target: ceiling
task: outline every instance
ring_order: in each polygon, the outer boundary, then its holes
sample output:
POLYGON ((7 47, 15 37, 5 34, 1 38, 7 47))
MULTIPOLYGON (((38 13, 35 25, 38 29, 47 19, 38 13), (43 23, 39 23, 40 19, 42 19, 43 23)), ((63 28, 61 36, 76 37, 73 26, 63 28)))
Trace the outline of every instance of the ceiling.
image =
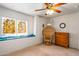
POLYGON ((13 10, 18 11, 22 13, 33 15, 37 15, 47 17, 55 17, 66 14, 78 12, 79 10, 79 3, 70 3, 63 5, 57 8, 62 11, 61 13, 57 13, 55 12, 51 15, 45 15, 46 10, 44 11, 40 11, 36 12, 33 10, 43 8, 43 3, 0 3, 1 6, 8 8, 13 10))

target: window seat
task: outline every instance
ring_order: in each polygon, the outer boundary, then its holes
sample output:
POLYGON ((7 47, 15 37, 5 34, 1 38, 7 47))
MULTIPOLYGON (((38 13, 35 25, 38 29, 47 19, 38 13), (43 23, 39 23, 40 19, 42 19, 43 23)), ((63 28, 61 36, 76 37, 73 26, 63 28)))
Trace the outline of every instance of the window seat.
POLYGON ((26 38, 31 37, 35 37, 35 35, 33 34, 29 34, 31 35, 24 35, 14 36, 10 36, 0 35, 0 41, 10 40, 17 39, 26 38))

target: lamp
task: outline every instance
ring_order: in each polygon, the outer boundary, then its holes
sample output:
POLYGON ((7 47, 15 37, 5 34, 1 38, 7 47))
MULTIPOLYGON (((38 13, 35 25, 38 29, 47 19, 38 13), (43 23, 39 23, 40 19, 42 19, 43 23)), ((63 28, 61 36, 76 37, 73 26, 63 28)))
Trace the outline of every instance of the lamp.
POLYGON ((47 10, 46 14, 51 15, 55 12, 52 10, 47 10))

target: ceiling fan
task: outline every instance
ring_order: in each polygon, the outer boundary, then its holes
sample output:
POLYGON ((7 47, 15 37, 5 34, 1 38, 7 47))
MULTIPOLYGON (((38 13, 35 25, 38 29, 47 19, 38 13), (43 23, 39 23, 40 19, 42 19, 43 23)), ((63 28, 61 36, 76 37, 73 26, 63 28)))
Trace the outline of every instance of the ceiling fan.
MULTIPOLYGON (((49 10, 51 10, 58 13, 61 13, 62 11, 57 9, 57 7, 59 7, 67 3, 56 3, 58 4, 50 3, 44 3, 45 7, 42 9, 38 9, 34 11, 36 11, 49 10)), ((47 15, 46 13, 45 15, 47 15)))

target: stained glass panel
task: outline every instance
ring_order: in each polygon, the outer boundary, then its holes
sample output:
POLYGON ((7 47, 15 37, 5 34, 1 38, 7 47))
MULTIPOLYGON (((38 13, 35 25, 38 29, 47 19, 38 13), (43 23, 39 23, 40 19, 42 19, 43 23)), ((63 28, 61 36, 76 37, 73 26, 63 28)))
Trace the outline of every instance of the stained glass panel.
POLYGON ((26 22, 21 21, 19 22, 18 23, 18 33, 25 33, 26 31, 26 22))
POLYGON ((7 33, 5 34, 10 33, 15 33, 15 20, 7 18, 4 18, 3 25, 3 33, 7 33))

